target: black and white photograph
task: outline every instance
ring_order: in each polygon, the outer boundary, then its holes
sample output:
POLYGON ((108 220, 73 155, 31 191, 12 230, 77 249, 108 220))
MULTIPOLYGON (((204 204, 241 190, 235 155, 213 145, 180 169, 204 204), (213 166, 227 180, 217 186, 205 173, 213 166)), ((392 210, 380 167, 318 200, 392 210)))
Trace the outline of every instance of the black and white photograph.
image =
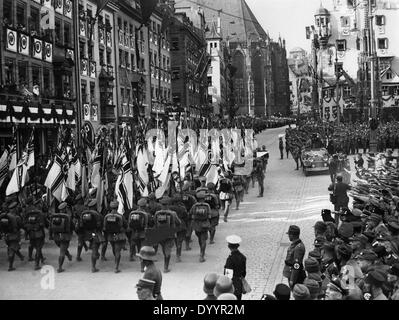
POLYGON ((147 317, 216 319, 220 316, 248 317, 253 300, 262 307, 274 300, 399 300, 399 0, 0 0, 0 300, 28 300, 131 301, 154 300, 147 317), (230 300, 215 305, 211 300, 230 300))

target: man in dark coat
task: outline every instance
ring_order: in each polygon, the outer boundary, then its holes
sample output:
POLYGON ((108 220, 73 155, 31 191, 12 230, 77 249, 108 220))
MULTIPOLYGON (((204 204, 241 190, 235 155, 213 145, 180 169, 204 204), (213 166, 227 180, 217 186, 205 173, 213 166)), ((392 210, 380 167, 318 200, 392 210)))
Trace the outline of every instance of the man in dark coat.
POLYGON ((233 284, 234 288, 234 294, 237 298, 237 300, 241 300, 242 295, 243 291, 242 279, 246 277, 246 258, 238 249, 241 239, 239 236, 234 235, 226 237, 226 241, 228 242, 228 247, 231 251, 231 253, 227 259, 224 268, 224 274, 232 279, 233 284))

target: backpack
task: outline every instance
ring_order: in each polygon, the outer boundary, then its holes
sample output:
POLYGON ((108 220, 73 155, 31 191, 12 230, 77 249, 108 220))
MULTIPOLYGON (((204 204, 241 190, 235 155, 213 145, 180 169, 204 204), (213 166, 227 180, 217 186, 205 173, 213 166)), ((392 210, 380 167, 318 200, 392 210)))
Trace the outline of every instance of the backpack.
POLYGON ((95 230, 97 226, 96 220, 92 213, 85 211, 87 212, 83 212, 81 218, 81 227, 86 230, 95 230))
POLYGON ((121 232, 121 226, 122 228, 121 221, 121 217, 116 214, 108 214, 105 218, 105 223, 104 230, 108 233, 117 233, 121 232))
POLYGON ((27 229, 30 231, 37 231, 39 228, 39 217, 37 213, 29 213, 27 217, 27 229))
POLYGON ((157 213, 155 219, 156 220, 155 222, 157 227, 166 225, 171 226, 171 218, 170 213, 169 213, 165 211, 161 211, 157 213))
POLYGON ((217 207, 217 202, 215 200, 214 196, 211 194, 207 194, 209 195, 206 195, 205 199, 204 199, 207 204, 209 204, 210 208, 212 209, 216 209, 217 207))
POLYGON ((208 220, 209 210, 208 206, 204 204, 196 204, 193 210, 193 219, 201 221, 208 220))
POLYGON ((50 228, 53 233, 65 233, 69 232, 68 224, 68 220, 67 216, 63 215, 56 215, 51 218, 51 223, 50 228))
POLYGON ((13 223, 13 222, 9 216, 5 215, 0 217, 0 229, 1 233, 11 233, 15 231, 15 229, 13 223))
POLYGON ((130 214, 129 219, 129 228, 131 228, 133 230, 140 230, 140 231, 145 229, 145 214, 142 212, 138 211, 134 211, 130 214))

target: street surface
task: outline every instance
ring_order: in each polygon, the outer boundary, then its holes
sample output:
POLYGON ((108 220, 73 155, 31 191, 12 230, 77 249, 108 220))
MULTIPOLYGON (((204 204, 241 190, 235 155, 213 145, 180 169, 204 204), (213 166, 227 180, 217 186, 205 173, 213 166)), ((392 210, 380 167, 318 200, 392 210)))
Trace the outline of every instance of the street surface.
MULTIPOLYGON (((264 293, 272 293, 276 284, 282 282, 282 273, 287 247, 289 243, 287 232, 289 225, 296 224, 301 228, 301 237, 306 247, 306 257, 313 248, 313 224, 321 218, 320 214, 322 209, 331 208, 327 188, 330 182, 329 174, 305 176, 301 170, 295 171, 296 165, 290 154, 289 159, 280 160, 278 145, 278 135, 285 132, 285 128, 267 130, 258 136, 258 146, 266 145, 270 153, 270 157, 266 175, 264 198, 257 198, 257 185, 246 195, 239 211, 236 211, 234 201, 228 223, 223 223, 222 216, 216 233, 215 244, 206 246, 206 263, 199 263, 199 245, 193 233, 192 251, 182 251, 182 263, 175 263, 175 248, 170 263, 171 272, 163 275, 162 294, 165 300, 199 300, 204 298, 203 287, 203 279, 206 273, 213 272, 222 274, 225 261, 229 254, 225 237, 231 234, 238 234, 243 240, 240 249, 247 257, 247 279, 253 290, 242 299, 259 300, 264 293)), ((129 262, 128 251, 122 252, 121 273, 114 274, 114 263, 111 249, 108 245, 106 262, 98 262, 100 273, 90 273, 90 251, 82 254, 82 262, 75 262, 77 241, 75 235, 69 249, 74 258, 71 263, 66 259, 64 264, 65 272, 60 274, 55 273, 54 289, 42 289, 44 275, 39 271, 33 271, 33 262, 27 262, 28 242, 24 241, 22 245, 22 252, 25 256, 25 261, 21 263, 16 256, 15 265, 17 271, 7 272, 7 256, 5 244, 2 239, 0 249, 0 299, 91 299, 98 300, 121 299, 137 300, 135 285, 141 276, 139 261, 129 262)), ((49 242, 47 237, 43 253, 47 258, 46 262, 57 269, 58 250, 53 241, 49 242)), ((159 249, 157 265, 163 270, 163 256, 159 249)))

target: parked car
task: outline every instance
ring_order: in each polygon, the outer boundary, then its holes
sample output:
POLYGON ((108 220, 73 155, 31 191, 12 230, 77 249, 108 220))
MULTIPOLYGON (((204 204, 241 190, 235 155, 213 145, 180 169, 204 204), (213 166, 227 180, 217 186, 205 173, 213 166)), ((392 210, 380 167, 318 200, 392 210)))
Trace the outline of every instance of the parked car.
POLYGON ((329 156, 328 152, 324 147, 319 149, 303 150, 301 156, 302 161, 303 165, 303 171, 307 177, 311 172, 320 172, 325 173, 329 172, 329 156))

